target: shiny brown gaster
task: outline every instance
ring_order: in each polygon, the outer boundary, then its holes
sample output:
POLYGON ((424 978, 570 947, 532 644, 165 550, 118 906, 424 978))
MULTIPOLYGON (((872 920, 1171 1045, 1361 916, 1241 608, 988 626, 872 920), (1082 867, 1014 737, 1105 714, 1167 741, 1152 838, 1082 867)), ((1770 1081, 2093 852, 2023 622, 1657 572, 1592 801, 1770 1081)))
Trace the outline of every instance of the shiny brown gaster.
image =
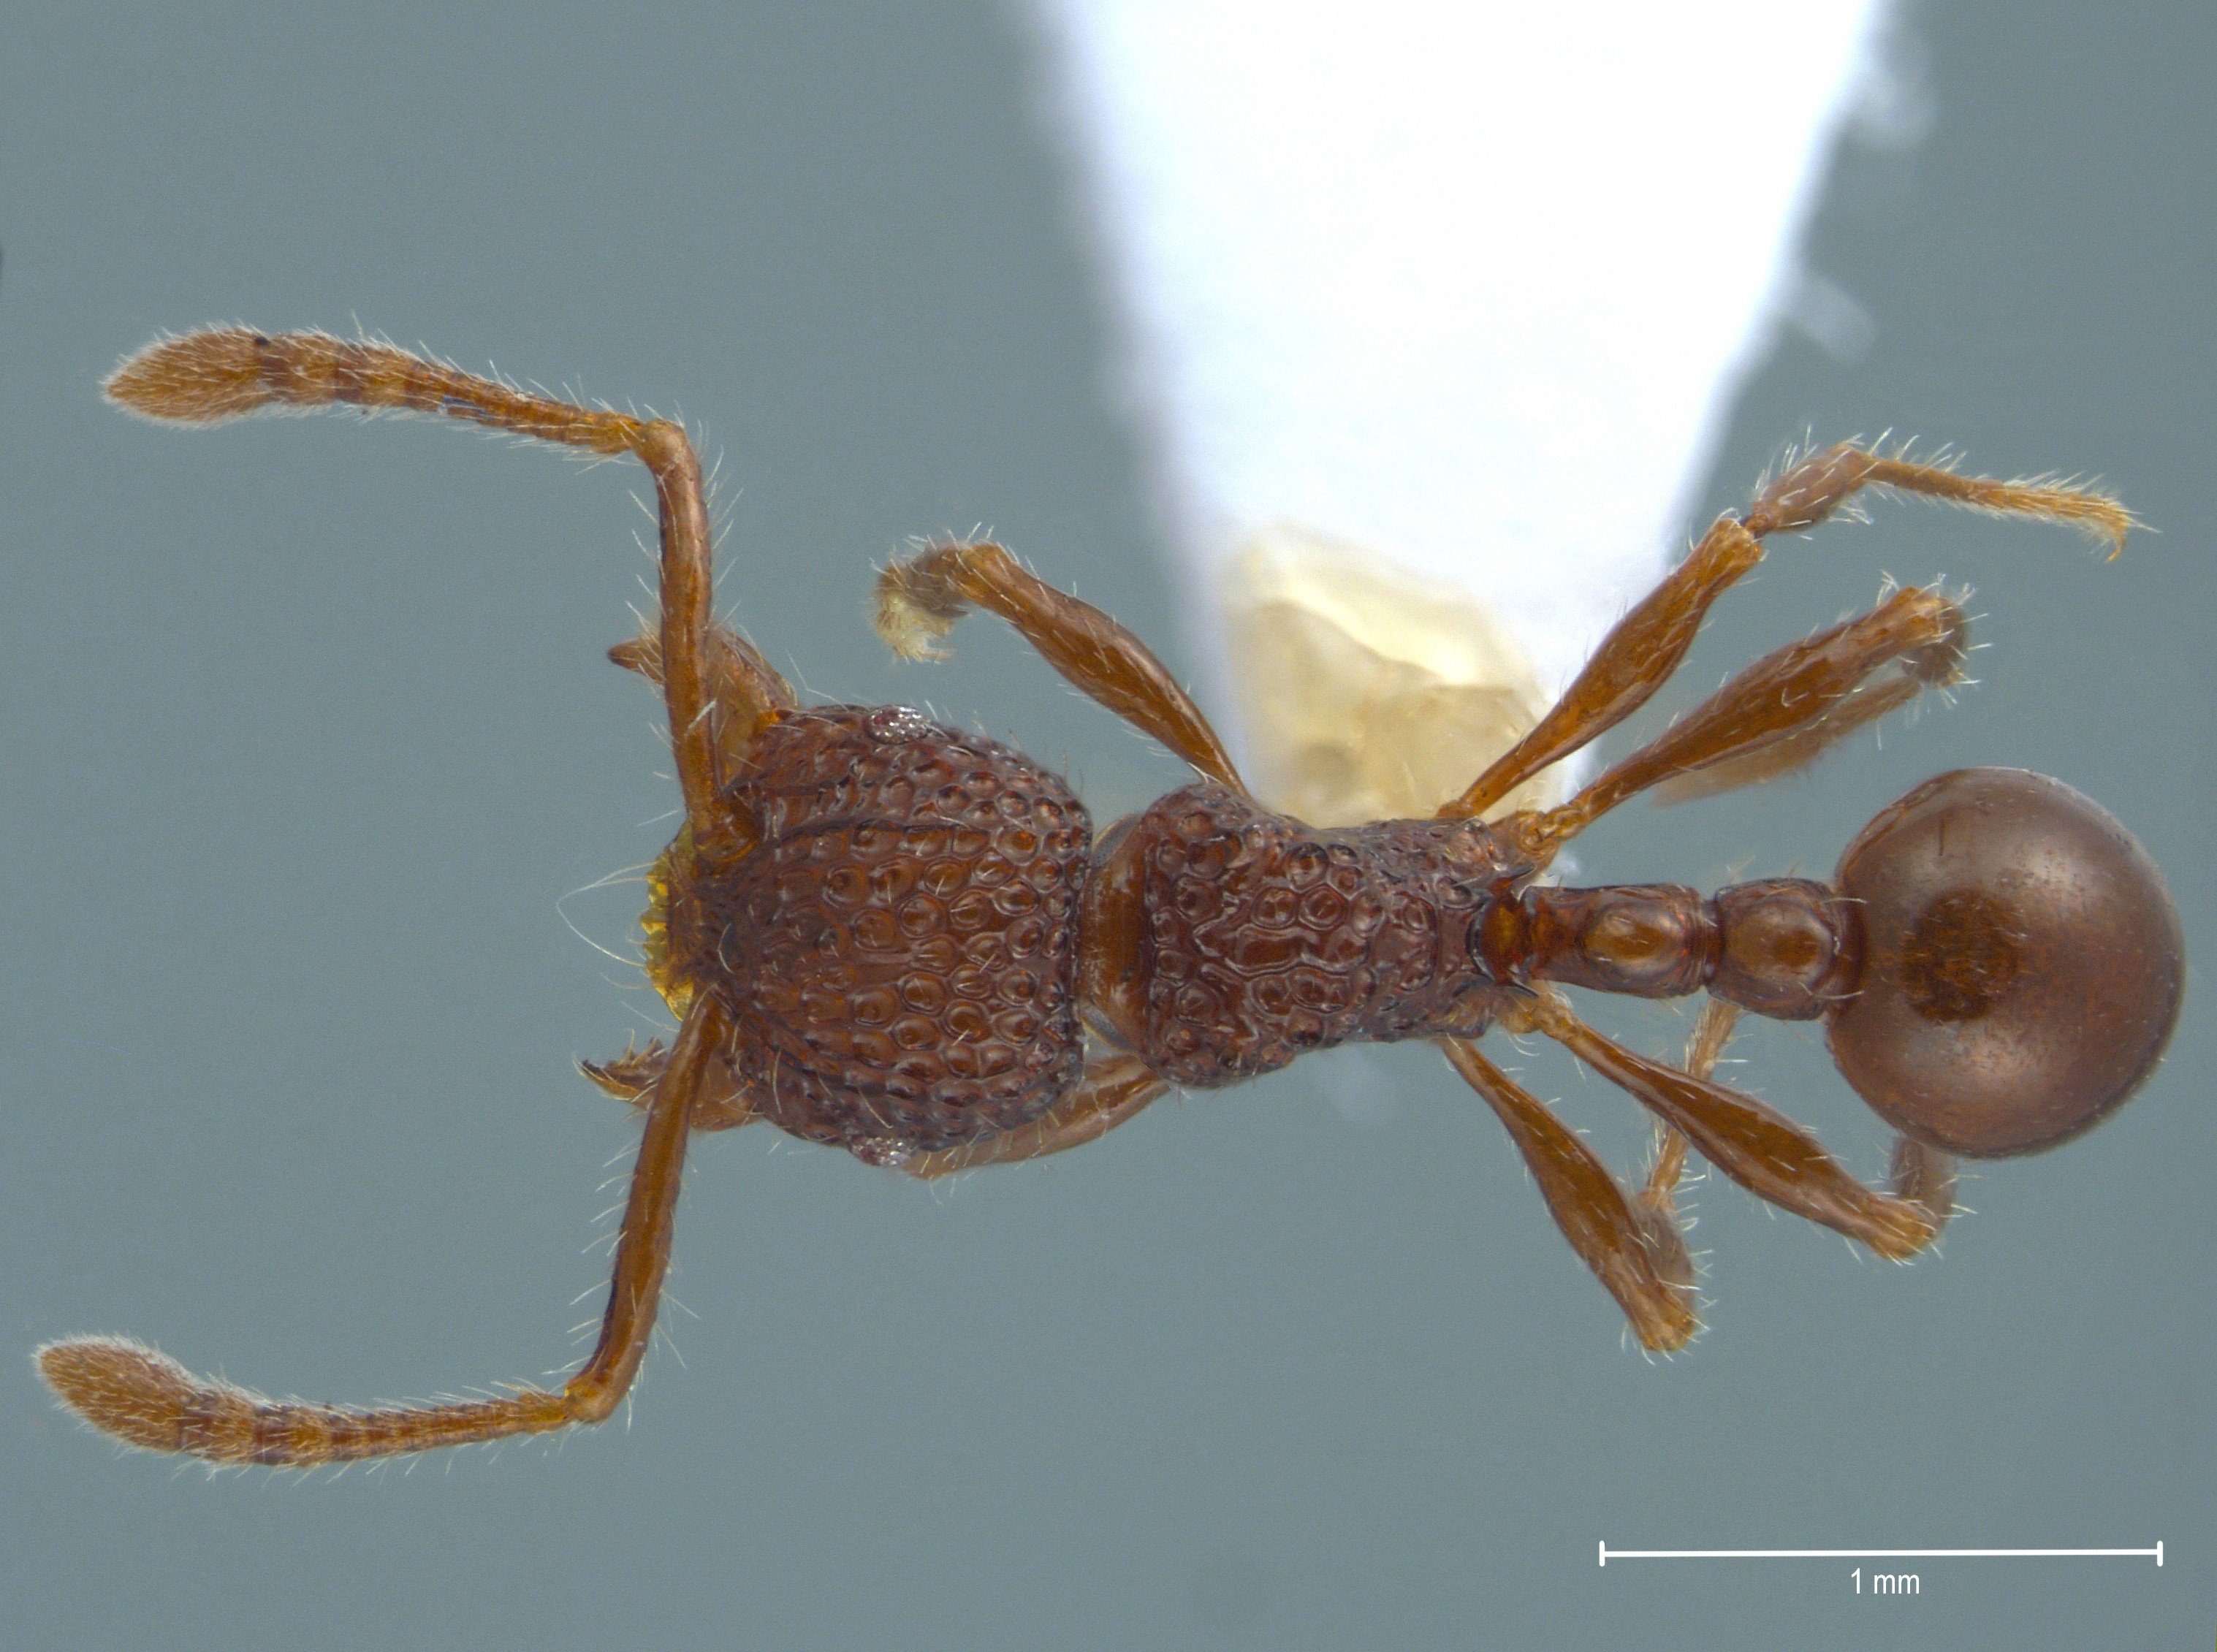
POLYGON ((1679 1348, 1698 1330, 1692 1269, 1672 1202, 1689 1146, 1757 1194, 1899 1259, 1927 1244, 1951 1213, 1952 1154, 2033 1151, 2090 1128, 2152 1070, 2177 1013, 2183 948, 2161 878, 2121 827, 2060 783, 2004 771, 1967 771, 1929 782, 1870 823, 1829 884, 1779 878, 1703 895, 1673 885, 1565 891, 1535 882, 1563 841, 1640 791, 1738 786, 1787 770, 1960 669, 1967 623, 1944 593, 1916 589, 1763 658, 1559 808, 1484 823, 1488 807, 1633 712, 1672 675, 1713 601, 1760 559, 1767 534, 1811 528, 1869 485, 2079 527, 2120 546, 2133 521, 2115 501, 2065 483, 1985 481, 1843 444, 1792 465, 1629 613, 1541 724, 1435 818, 1321 831, 1256 801, 1207 721, 1146 647, 1107 615, 1042 583, 995 544, 934 545, 880 576, 879 629, 894 648, 917 657, 972 606, 1005 618, 1074 685, 1189 762, 1200 779, 1100 835, 1064 784, 1017 753, 899 707, 805 706, 750 644, 712 619, 708 523, 698 462, 682 428, 529 395, 377 342, 224 328, 157 342, 117 371, 109 395, 150 419, 207 424, 263 410, 343 405, 441 415, 645 463, 656 483, 661 530, 661 620, 610 656, 662 688, 685 822, 651 876, 645 965, 681 1025, 675 1040, 584 1070, 645 1118, 598 1345, 559 1392, 524 1387, 501 1399, 374 1409, 278 1401, 202 1377, 127 1338, 72 1337, 39 1350, 41 1372, 77 1413, 123 1442, 227 1464, 312 1465, 553 1430, 607 1417, 638 1373, 659 1299, 689 1133, 763 1121, 922 1178, 1065 1150, 1116 1128, 1169 1088, 1231 1083, 1341 1041, 1430 1039, 1502 1118, 1558 1224, 1651 1349, 1679 1348), (1857 1182, 1785 1115, 1714 1081, 1712 1069, 1739 1011, 1825 1021, 1841 1070, 1901 1134, 1892 1193, 1857 1182), (1579 1140, 1479 1051, 1491 1026, 1557 1039, 1662 1120, 1655 1167, 1629 1194, 1579 1140), (1587 1026, 1550 983, 1652 996, 1707 990, 1711 1000, 1683 1066, 1644 1058, 1587 1026), (2074 1036, 2037 1039, 2067 1009, 2074 1036))

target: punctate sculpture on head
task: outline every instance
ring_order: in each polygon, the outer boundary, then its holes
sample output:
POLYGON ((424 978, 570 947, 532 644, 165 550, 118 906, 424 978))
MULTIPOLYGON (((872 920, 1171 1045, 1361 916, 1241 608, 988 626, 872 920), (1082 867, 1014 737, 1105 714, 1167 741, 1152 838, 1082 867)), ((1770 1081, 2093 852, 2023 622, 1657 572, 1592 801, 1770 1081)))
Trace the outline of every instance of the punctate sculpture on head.
POLYGON ((1621 620, 1553 710, 1436 817, 1320 829, 1258 803, 1206 719, 1149 649, 1106 614, 1043 583, 993 543, 934 544, 880 576, 880 631, 913 656, 973 606, 1006 619, 1074 685, 1191 764, 1197 780, 1099 835, 1065 783, 1013 750, 900 707, 805 706, 750 643, 712 618, 709 521, 695 454, 679 426, 537 397, 374 342, 228 328, 159 342, 122 366, 108 393, 149 418, 201 424, 262 411, 343 406, 438 415, 645 463, 656 482, 661 527, 660 617, 610 656, 662 689, 683 801, 683 824, 652 876, 645 965, 680 1024, 675 1040, 585 1070, 645 1118, 598 1346, 562 1389, 408 1408, 272 1402, 119 1337, 72 1337, 39 1350, 43 1374, 81 1415, 127 1443, 225 1463, 311 1465, 552 1430, 608 1416, 643 1360, 667 1264, 688 1137, 759 1120, 922 1178, 1066 1150, 1128 1121, 1168 1088, 1225 1086, 1345 1041, 1430 1039, 1503 1119, 1560 1227, 1652 1349, 1679 1348, 1696 1332, 1692 1267, 1672 1204, 1687 1146, 1760 1197, 1900 1260, 1928 1244, 1951 1213, 1952 1156, 2029 1152, 2069 1138, 2109 1114, 2153 1069, 2177 1014, 2183 968, 2180 928, 2158 872, 2117 822, 2062 784, 2013 770, 1943 774, 1880 813, 1848 849, 1832 884, 1782 878, 1701 894, 1674 885, 1568 890, 1536 883, 1562 845, 1614 806, 1664 781, 1723 788, 1776 775, 1960 672, 1967 625, 1948 595, 1919 589, 1764 656, 1559 806, 1483 817, 1523 783, 1624 719, 1671 676, 1714 601, 1761 559, 1765 537, 1812 527, 1872 486, 2079 527, 2120 545, 2133 521, 2115 501, 2066 484, 1991 481, 1843 444, 1789 465, 1621 620), (1900 1135, 1891 1189, 1862 1184, 1786 1116, 1709 1076, 1738 1012, 1824 1021, 1839 1070, 1900 1135), (1658 1114, 1663 1145, 1644 1185, 1627 1192, 1580 1141, 1480 1051, 1491 1028, 1551 1037, 1658 1114), (1558 984, 1653 996, 1707 991, 1710 1001, 1683 1066, 1639 1056, 1574 1014, 1558 984))

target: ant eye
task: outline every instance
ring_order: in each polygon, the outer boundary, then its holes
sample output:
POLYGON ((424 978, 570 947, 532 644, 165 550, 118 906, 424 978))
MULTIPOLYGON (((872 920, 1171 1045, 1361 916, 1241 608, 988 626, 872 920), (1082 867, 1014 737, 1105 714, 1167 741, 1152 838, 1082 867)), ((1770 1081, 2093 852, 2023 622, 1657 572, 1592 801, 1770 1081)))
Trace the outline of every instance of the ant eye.
POLYGON ((2184 980, 2181 924, 2158 870, 2134 839, 2103 808, 2060 782, 2022 770, 1968 769, 1942 775, 1912 791, 1868 824, 1843 854, 1836 881, 1862 915, 1864 959, 1858 994, 1831 1013, 1828 1039, 1837 1068, 1874 1111, 1909 1137, 1954 1153, 1992 1157, 2042 1150, 2090 1129, 2124 1100, 2153 1069, 2176 1021, 2184 980))

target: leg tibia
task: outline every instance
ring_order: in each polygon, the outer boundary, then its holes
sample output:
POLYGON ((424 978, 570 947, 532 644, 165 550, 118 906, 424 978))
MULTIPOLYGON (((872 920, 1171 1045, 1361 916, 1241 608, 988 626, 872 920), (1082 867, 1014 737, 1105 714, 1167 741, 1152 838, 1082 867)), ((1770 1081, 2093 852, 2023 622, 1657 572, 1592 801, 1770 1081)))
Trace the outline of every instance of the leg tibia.
POLYGON ((1667 1201, 1630 1199, 1603 1162, 1544 1106, 1488 1059, 1472 1040, 1450 1038, 1442 1046, 1452 1065, 1497 1113, 1528 1168, 1557 1225, 1583 1261, 1620 1305, 1643 1346, 1660 1353, 1685 1347, 1701 1328, 1693 1302, 1694 1267, 1667 1201))
POLYGON ((1244 793, 1246 789, 1215 730, 1183 688, 1143 642, 1107 613, 1037 579, 997 544, 981 543, 936 546, 886 569, 880 577, 877 627, 889 646, 906 658, 929 658, 938 653, 932 642, 973 606, 983 607, 1007 620, 1074 687, 1170 749, 1202 774, 1244 793))
POLYGON ((963 1145, 912 1156, 899 1167, 918 1179, 934 1179, 987 1164, 1021 1162, 1064 1151, 1096 1139, 1136 1116, 1170 1088, 1134 1057, 1117 1053, 1090 1063, 1078 1086, 1042 1116, 1027 1125, 963 1145))
POLYGON ((699 1092, 711 1051, 719 1049, 729 1031, 721 1012, 705 999, 690 1012, 657 1082, 633 1177, 600 1338, 587 1365, 557 1394, 527 1387, 502 1398, 412 1407, 362 1409, 272 1400, 233 1385, 197 1378, 170 1359, 129 1339, 92 1336, 53 1342, 38 1351, 40 1372, 68 1405, 84 1419, 120 1440, 147 1449, 188 1453, 219 1464, 306 1466, 398 1455, 602 1421, 621 1400, 645 1356, 668 1262, 692 1104, 699 1092))
POLYGON ((1560 700, 1517 744, 1491 765, 1465 793, 1438 811, 1444 817, 1466 817, 1481 815, 1535 774, 1577 751, 1640 708, 1681 664, 1714 601, 1762 558, 1759 540, 1728 517, 1715 523, 1690 555, 1612 629, 1560 700))
POLYGON ((1553 993, 1544 993, 1528 1008, 1530 1026, 1563 1044, 1595 1070, 1640 1100, 1684 1136, 1717 1169, 1767 1201, 1856 1239, 1890 1260, 1904 1260, 1930 1242, 1939 1226, 1917 1202, 1868 1188, 1848 1174, 1815 1139, 1775 1110, 1753 1098, 1634 1054, 1587 1026, 1553 993))
POLYGON ((2063 481, 2008 481, 1963 477, 1944 468, 1876 454, 1853 444, 1840 444, 1799 462, 1763 489, 1743 518, 1714 523, 1694 552, 1609 632, 1559 705, 1442 814, 1458 817, 1481 815, 1533 774, 1584 746, 1639 708, 1677 668, 1708 610, 1719 596, 1760 559, 1764 536, 1809 528, 1828 519, 1862 487, 1886 486, 1992 514, 2047 521, 2078 528, 2120 549, 2135 519, 2114 499, 2063 481))
POLYGON ((1899 592, 1872 613, 1776 650, 1741 672, 1656 739, 1627 756, 1566 804, 1515 829, 1548 852, 1629 798, 1661 782, 1728 765, 1744 765, 1733 780, 1755 779, 1812 761, 1826 748, 1921 692, 1956 680, 1967 641, 1967 621, 1955 601, 1937 591, 1914 589, 1899 592))

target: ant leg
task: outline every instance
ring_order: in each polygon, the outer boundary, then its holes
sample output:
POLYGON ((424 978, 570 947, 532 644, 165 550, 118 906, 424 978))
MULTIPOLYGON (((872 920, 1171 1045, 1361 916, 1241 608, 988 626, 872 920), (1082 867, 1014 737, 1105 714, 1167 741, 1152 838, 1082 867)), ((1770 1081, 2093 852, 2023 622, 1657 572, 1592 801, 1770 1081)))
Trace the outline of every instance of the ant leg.
MULTIPOLYGON (((713 618, 708 622, 705 641, 709 700, 716 711, 712 721, 722 776, 738 774, 755 737, 762 729, 797 708, 800 700, 782 675, 771 668, 753 644, 713 618)), ((639 635, 607 650, 611 663, 644 675, 658 688, 664 686, 661 638, 655 626, 645 626, 639 635)))
POLYGON ((1244 795, 1247 791, 1218 735, 1189 697, 1143 642, 1102 610, 1042 583, 997 544, 940 545, 887 567, 879 577, 876 627, 890 648, 905 658, 928 659, 942 654, 932 644, 973 605, 1004 618, 1075 687, 1209 777, 1244 795))
POLYGON ((649 1106, 624 1216, 602 1325, 592 1357, 564 1386, 561 1401, 569 1422, 598 1422, 608 1416, 627 1392, 645 1355, 670 1258, 692 1103, 702 1086, 712 1059, 731 1037, 727 1017, 713 996, 703 993, 687 1014, 649 1106))
POLYGON ((1899 592, 1870 613, 1775 650, 1743 670, 1657 738, 1629 755, 1563 805, 1506 823, 1521 848, 1543 860, 1564 842, 1626 799, 1664 781, 1696 774, 1695 786, 1715 774, 1719 789, 1809 762, 1828 746, 1931 687, 1958 679, 1969 626, 1957 603, 1939 592, 1914 588, 1899 592))
POLYGON ((341 405, 441 415, 609 456, 629 453, 645 464, 657 486, 661 544, 659 644, 666 669, 664 687, 688 818, 696 835, 706 838, 721 823, 719 757, 707 643, 712 595, 711 540, 699 462, 682 427, 528 394, 381 343, 310 332, 270 335, 227 327, 162 340, 126 361, 106 383, 107 393, 121 405, 150 418, 204 425, 268 410, 341 405))
MULTIPOLYGON (((1653 1156, 1644 1187, 1634 1197, 1634 1206, 1652 1222, 1667 1223, 1672 1233, 1679 1230, 1674 1195, 1682 1180, 1688 1143, 1685 1137, 1667 1121, 1656 1120, 1653 1156)), ((1710 1081, 1743 1012, 1741 1007, 1721 999, 1706 997, 1679 1065, 1682 1071, 1698 1080, 1710 1081)))
MULTIPOLYGON (((652 1101, 653 1093, 670 1056, 657 1038, 643 1050, 627 1050, 625 1054, 606 1063, 580 1061, 580 1071, 608 1094, 642 1111, 652 1101)), ((758 1115, 754 1101, 743 1094, 723 1053, 719 1051, 711 1053, 690 1110, 690 1125, 695 1131, 712 1131, 739 1127, 752 1122, 758 1115)))
MULTIPOLYGON (((1473 1040, 1453 1037, 1440 1042, 1452 1066, 1496 1111, 1532 1174, 1553 1217, 1571 1245, 1621 1307, 1643 1346, 1656 1352, 1673 1352, 1684 1347, 1701 1328, 1694 1304, 1694 1269, 1664 1190, 1659 1199, 1653 1186, 1631 1199, 1602 1161, 1547 1107, 1484 1055, 1473 1040)), ((1675 1185, 1677 1160, 1671 1161, 1669 1183, 1675 1185)))
POLYGON ((1134 1117, 1170 1088, 1133 1056, 1116 1053, 1090 1063, 1078 1084, 1067 1095, 1032 1123, 956 1147, 914 1156, 899 1168, 918 1179, 935 1179, 986 1164, 1016 1162, 1057 1153, 1092 1142, 1134 1117))
MULTIPOLYGON (((1658 1119, 1653 1161, 1643 1186, 1629 1196, 1600 1160, 1545 1106, 1486 1058, 1473 1039, 1442 1041, 1451 1064, 1495 1109, 1522 1155, 1560 1231, 1622 1309, 1643 1346, 1654 1352, 1672 1353, 1687 1345, 1701 1328, 1695 1303, 1695 1268, 1685 1245, 1674 1195, 1683 1178, 1686 1139, 1675 1128, 1658 1119)), ((1713 998, 1706 1002, 1684 1057, 1683 1069, 1699 1080, 1710 1078, 1740 1013, 1738 1007, 1713 998)))
POLYGON ((500 1399, 369 1410, 269 1399, 222 1382, 197 1378, 166 1356, 128 1339, 93 1336, 50 1343, 37 1352, 41 1372, 68 1405, 90 1422, 129 1444, 152 1450, 188 1452, 219 1464, 301 1466, 392 1456, 518 1434, 541 1433, 606 1419, 628 1389, 645 1356, 669 1257, 691 1106, 713 1052, 729 1035, 724 1014, 705 996, 686 1019, 647 1111, 600 1337, 590 1359, 558 1393, 523 1387, 500 1399))
POLYGON ((1517 744, 1495 761, 1463 795, 1439 811, 1442 817, 1477 817, 1540 771, 1577 751, 1638 709, 1677 669, 1711 604, 1763 558, 1762 539, 1774 533, 1802 531, 1823 522, 1862 487, 1887 486, 1996 515, 2028 517, 2076 526, 2119 548, 2135 520, 2116 501, 2064 482, 2040 478, 2010 482, 1962 477, 1943 468, 1882 456, 1851 444, 1839 444, 1795 465, 1762 490, 1743 518, 1720 518, 1680 565, 1616 624, 1562 698, 1517 744))
POLYGON ((1892 1179, 1896 1196, 1920 1205, 1934 1223, 1936 1236, 1955 1212, 1956 1162, 1953 1155, 1904 1136, 1898 1136, 1892 1164, 1892 1179))
POLYGON ((1553 992, 1542 992, 1521 1007, 1516 1019, 1503 1018, 1507 1031, 1541 1031, 1656 1113, 1729 1178, 1772 1204, 1856 1238, 1889 1260, 1905 1260, 1931 1242, 1939 1227, 1921 1200, 1879 1192, 1850 1177, 1814 1138, 1778 1112, 1750 1096, 1635 1054, 1583 1023, 1553 992))

